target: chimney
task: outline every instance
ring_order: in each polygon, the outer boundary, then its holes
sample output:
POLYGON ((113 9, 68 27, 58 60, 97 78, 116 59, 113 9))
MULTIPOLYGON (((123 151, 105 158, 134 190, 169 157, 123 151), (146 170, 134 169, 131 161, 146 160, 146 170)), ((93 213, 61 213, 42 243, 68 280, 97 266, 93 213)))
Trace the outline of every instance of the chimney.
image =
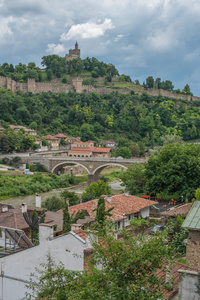
POLYGON ((40 244, 45 243, 52 239, 53 237, 53 225, 43 224, 39 224, 39 242, 40 244))
POLYGON ((125 191, 124 195, 125 193, 125 196, 129 197, 129 191, 125 191))
POLYGON ((8 211, 8 206, 2 206, 2 212, 4 212, 8 211))
POLYGON ((73 231, 80 230, 82 227, 82 225, 80 224, 71 224, 71 231, 73 231))
POLYGON ((36 207, 41 208, 41 195, 37 194, 36 195, 36 207))
POLYGON ((23 214, 24 213, 27 212, 27 204, 26 203, 22 203, 21 209, 23 214))
POLYGON ((111 195, 107 195, 107 200, 110 204, 112 201, 112 196, 111 195))

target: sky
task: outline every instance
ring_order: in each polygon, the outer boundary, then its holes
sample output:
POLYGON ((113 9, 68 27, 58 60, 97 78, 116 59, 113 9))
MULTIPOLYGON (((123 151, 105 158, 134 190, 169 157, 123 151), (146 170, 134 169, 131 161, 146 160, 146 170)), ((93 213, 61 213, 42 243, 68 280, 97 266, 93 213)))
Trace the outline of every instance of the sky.
POLYGON ((102 0, 98 1, 92 0, 0 0, 0 64, 7 63, 16 65, 20 62, 26 64, 33 62, 40 67, 43 56, 54 54, 64 57, 69 49, 73 50, 76 40, 81 50, 81 58, 94 57, 101 61, 115 65, 120 74, 129 75, 133 81, 137 79, 142 84, 149 75, 164 81, 171 80, 175 89, 183 89, 187 83, 195 96, 200 96, 200 0, 102 0))

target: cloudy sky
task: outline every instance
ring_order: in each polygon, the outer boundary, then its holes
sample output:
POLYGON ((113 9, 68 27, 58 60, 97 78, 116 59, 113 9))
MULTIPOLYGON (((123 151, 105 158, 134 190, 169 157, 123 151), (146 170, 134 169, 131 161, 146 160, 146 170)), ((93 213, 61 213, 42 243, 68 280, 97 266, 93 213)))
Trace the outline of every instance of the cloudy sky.
POLYGON ((41 66, 41 58, 45 55, 56 54, 63 56, 72 48, 77 40, 81 52, 81 58, 94 57, 101 61, 114 64, 121 74, 130 75, 133 81, 137 79, 142 83, 148 76, 159 77, 163 80, 171 80, 176 88, 183 89, 187 82, 196 96, 200 96, 200 0, 103 0, 99 1, 91 0, 0 0, 0 65, 5 62, 13 64, 35 62, 37 66, 41 66))

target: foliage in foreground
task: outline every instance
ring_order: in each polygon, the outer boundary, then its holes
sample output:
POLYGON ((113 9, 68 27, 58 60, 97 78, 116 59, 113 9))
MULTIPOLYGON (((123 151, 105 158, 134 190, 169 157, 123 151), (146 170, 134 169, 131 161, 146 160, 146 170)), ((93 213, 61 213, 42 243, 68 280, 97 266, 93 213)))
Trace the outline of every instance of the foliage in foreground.
POLYGON ((132 237, 123 232, 124 241, 120 241, 114 238, 113 234, 105 234, 101 238, 99 243, 93 241, 94 255, 90 267, 89 272, 80 272, 68 271, 64 269, 63 265, 54 265, 49 257, 47 264, 43 265, 43 270, 36 274, 36 277, 31 278, 38 281, 39 285, 29 285, 31 292, 28 299, 34 299, 35 296, 38 299, 69 299, 73 300, 98 299, 110 299, 114 300, 123 299, 157 300, 158 298, 162 298, 162 294, 161 290, 165 283, 165 274, 162 279, 156 276, 157 270, 163 267, 163 262, 167 263, 169 256, 169 249, 163 236, 155 236, 148 239, 144 236, 132 237), (97 267, 101 265, 101 270, 97 267))

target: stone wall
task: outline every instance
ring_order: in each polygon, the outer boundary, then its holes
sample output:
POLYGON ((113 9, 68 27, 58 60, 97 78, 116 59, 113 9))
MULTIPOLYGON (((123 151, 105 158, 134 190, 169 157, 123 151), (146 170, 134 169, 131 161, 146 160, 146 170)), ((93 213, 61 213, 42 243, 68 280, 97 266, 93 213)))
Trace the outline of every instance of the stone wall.
POLYGON ((200 235, 200 231, 194 230, 189 230, 189 234, 187 242, 186 260, 186 264, 192 267, 200 269, 200 235))
MULTIPOLYGON (((0 87, 5 89, 10 90, 14 93, 18 91, 24 93, 28 92, 37 93, 48 92, 50 91, 56 93, 64 92, 67 93, 70 91, 74 91, 78 93, 84 93, 82 92, 88 93, 95 92, 101 95, 117 92, 121 94, 122 93, 126 94, 130 93, 130 89, 126 88, 114 89, 116 88, 104 88, 98 87, 96 88, 90 85, 82 85, 82 78, 76 78, 72 79, 72 84, 64 84, 59 81, 53 80, 49 83, 39 82, 35 82, 35 79, 28 79, 28 83, 20 83, 15 81, 10 78, 0 76, 0 87)), ((159 95, 170 98, 191 101, 200 100, 200 97, 190 96, 191 95, 174 94, 168 91, 160 89, 161 90, 153 89, 146 89, 142 88, 140 91, 135 91, 134 90, 135 94, 141 95, 144 93, 154 96, 159 96, 159 95)))

